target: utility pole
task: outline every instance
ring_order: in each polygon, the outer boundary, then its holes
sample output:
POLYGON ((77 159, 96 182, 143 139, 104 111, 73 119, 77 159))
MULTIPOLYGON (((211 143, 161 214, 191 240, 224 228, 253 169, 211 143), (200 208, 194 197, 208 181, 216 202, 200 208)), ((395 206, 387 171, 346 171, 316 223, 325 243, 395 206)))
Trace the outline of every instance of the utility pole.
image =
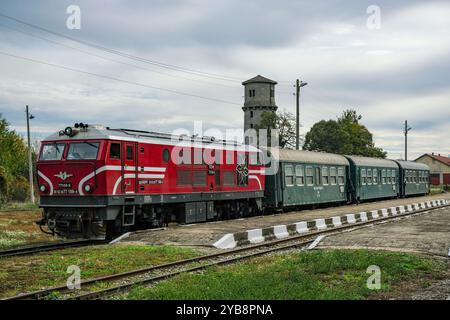
POLYGON ((404 128, 405 144, 405 161, 407 161, 407 138, 408 132, 413 128, 409 127, 408 128, 408 123, 406 119, 405 121, 404 128))
POLYGON ((300 134, 300 115, 299 104, 300 92, 300 88, 307 85, 307 83, 299 80, 297 78, 295 88, 296 86, 296 150, 299 150, 300 134))
POLYGON ((34 191, 33 180, 33 169, 31 148, 30 133, 30 128, 29 121, 35 118, 34 117, 34 116, 29 113, 28 104, 26 107, 27 128, 28 151, 29 172, 30 195, 30 199, 32 203, 35 203, 34 191))

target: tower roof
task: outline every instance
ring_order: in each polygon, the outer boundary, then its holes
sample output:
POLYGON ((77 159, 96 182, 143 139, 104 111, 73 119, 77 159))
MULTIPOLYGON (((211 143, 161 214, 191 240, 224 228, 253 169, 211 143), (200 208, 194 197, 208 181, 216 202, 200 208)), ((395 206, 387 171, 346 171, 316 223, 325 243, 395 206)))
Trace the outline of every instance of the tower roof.
POLYGON ((260 75, 258 75, 250 79, 243 82, 242 81, 242 85, 245 85, 251 83, 266 83, 277 84, 277 82, 273 80, 271 80, 260 75))

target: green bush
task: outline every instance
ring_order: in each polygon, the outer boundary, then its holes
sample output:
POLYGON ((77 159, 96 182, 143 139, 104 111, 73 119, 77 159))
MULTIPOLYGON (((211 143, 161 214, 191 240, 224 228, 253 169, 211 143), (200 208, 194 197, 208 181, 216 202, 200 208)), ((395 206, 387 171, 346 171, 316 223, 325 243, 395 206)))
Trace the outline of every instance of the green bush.
POLYGON ((10 199, 14 201, 23 202, 27 200, 29 192, 29 184, 26 178, 24 177, 18 177, 18 178, 11 182, 10 189, 10 199))

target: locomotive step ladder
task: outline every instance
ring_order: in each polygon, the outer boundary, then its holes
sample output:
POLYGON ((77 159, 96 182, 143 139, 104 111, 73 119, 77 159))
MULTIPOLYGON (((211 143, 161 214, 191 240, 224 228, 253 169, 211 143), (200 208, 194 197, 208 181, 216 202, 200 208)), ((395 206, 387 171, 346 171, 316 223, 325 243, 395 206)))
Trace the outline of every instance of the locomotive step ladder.
POLYGON ((122 220, 122 226, 131 226, 135 224, 135 205, 123 205, 123 208, 122 213, 123 211, 122 220))

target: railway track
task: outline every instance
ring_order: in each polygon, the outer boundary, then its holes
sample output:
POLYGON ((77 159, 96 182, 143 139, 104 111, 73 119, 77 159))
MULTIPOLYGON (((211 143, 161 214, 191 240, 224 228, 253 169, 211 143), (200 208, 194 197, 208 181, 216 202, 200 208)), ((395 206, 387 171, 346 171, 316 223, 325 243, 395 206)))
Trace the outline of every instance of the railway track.
POLYGON ((39 245, 22 247, 7 250, 3 251, 0 251, 0 258, 16 256, 29 255, 44 252, 69 248, 85 246, 105 243, 104 241, 88 240, 82 240, 78 241, 63 242, 53 243, 47 243, 39 245))
POLYGON ((439 207, 422 209, 413 212, 400 214, 396 215, 334 228, 311 232, 307 234, 298 235, 286 238, 207 255, 197 257, 154 266, 147 267, 117 274, 90 279, 81 282, 81 290, 70 290, 65 286, 59 286, 19 295, 5 299, 7 300, 46 299, 50 298, 67 299, 78 299, 83 300, 96 299, 124 292, 137 285, 146 285, 158 282, 175 276, 180 274, 199 271, 214 266, 224 265, 267 254, 279 251, 284 251, 310 245, 320 236, 332 235, 356 230, 411 217, 450 206, 450 205, 444 205, 439 207), (95 289, 100 286, 104 287, 106 284, 107 288, 101 289, 95 289))

